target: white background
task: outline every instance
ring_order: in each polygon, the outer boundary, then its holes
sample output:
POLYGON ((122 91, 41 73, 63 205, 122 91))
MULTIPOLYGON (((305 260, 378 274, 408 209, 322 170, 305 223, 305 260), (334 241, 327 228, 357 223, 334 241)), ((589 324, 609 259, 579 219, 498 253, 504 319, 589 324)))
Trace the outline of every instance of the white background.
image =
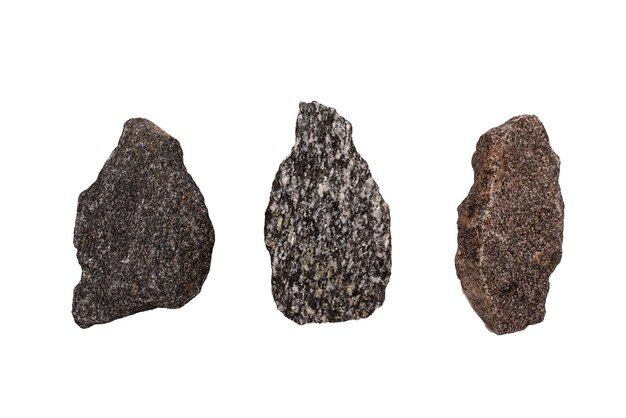
POLYGON ((0 276, 0 416, 40 416, 272 416, 276 417, 375 416, 580 416, 623 417, 626 413, 624 235, 624 129, 626 86, 626 15, 615 2, 434 2, 430 5, 395 2, 290 1, 224 2, 203 5, 185 2, 3 2, 0 6, 1 247, 0 276), (353 124, 355 145, 366 160, 392 212, 393 270, 384 306, 367 319, 338 324, 297 326, 278 313, 270 291, 270 259, 263 242, 264 213, 275 172, 293 145, 298 102, 315 100, 335 108, 353 124), (157 309, 84 330, 75 325, 71 313, 72 292, 81 275, 72 241, 78 194, 92 183, 119 139, 125 120, 140 116, 150 119, 182 142, 186 166, 204 194, 217 235, 211 271, 200 295, 180 310, 157 309), (480 134, 518 114, 538 114, 561 161, 561 185, 566 207, 563 259, 552 276, 545 321, 516 334, 497 336, 487 331, 464 297, 454 269, 457 207, 472 185, 471 157, 480 134))

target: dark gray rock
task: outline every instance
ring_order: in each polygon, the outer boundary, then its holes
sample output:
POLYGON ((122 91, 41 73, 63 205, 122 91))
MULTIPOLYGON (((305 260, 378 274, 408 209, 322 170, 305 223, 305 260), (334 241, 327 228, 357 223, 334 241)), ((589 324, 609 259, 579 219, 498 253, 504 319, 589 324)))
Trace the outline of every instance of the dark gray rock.
POLYGON ((549 288, 549 277, 561 260, 563 234, 564 206, 558 181, 560 166, 560 159, 551 149, 546 131, 537 117, 525 115, 513 118, 501 126, 492 129, 480 137, 472 161, 474 172, 474 183, 467 197, 458 208, 458 250, 456 256, 456 270, 464 292, 473 308, 491 331, 501 334, 524 330, 528 325, 541 322, 545 315, 545 304, 549 288))
POLYGON ((390 210, 382 197, 366 163, 356 150, 352 141, 352 126, 333 109, 317 103, 301 103, 296 128, 296 141, 291 153, 281 164, 274 181, 265 219, 265 242, 272 261, 272 292, 278 308, 286 317, 300 324, 315 322, 336 322, 367 317, 383 304, 391 272, 390 210))
POLYGON ((95 183, 79 195, 74 240, 78 260, 82 268, 82 277, 74 291, 72 314, 77 324, 84 328, 159 307, 179 309, 199 293, 209 271, 214 240, 214 232, 202 194, 185 168, 182 150, 178 141, 146 119, 131 119, 125 124, 119 143, 103 167, 95 183))

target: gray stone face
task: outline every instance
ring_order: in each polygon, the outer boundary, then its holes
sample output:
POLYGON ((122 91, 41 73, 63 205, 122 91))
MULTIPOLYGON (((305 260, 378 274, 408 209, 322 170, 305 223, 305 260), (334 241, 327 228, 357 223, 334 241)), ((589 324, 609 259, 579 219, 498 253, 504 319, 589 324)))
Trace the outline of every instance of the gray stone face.
POLYGON ((456 270, 464 292, 475 311, 491 331, 501 334, 523 330, 529 325, 541 322, 545 315, 545 304, 549 288, 549 277, 561 260, 563 232, 564 206, 558 181, 560 166, 560 159, 551 149, 546 131, 537 117, 525 115, 513 118, 501 126, 492 129, 480 137, 472 161, 474 172, 474 183, 467 197, 458 208, 458 250, 456 256, 456 270))
POLYGON ((183 164, 183 154, 180 143, 147 119, 130 119, 125 125, 119 142, 99 174, 96 182, 79 195, 74 240, 78 260, 82 268, 82 277, 74 291, 72 314, 77 324, 84 328, 110 321, 139 312, 161 307, 179 309, 199 293, 209 271, 214 240, 214 231, 201 193, 183 164))
POLYGON ((382 197, 366 163, 356 150, 352 140, 352 126, 333 109, 317 103, 301 103, 296 128, 296 141, 291 153, 281 164, 274 181, 265 219, 265 242, 272 261, 272 292, 278 308, 286 317, 300 324, 315 322, 336 322, 367 317, 383 304, 391 272, 390 210, 382 197))

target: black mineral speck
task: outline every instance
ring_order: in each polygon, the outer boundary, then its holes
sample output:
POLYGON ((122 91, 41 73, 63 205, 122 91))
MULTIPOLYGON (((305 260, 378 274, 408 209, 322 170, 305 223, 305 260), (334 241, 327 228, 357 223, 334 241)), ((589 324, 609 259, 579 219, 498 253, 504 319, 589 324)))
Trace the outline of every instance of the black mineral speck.
POLYGON ((184 166, 182 150, 178 141, 146 119, 130 119, 125 125, 119 142, 93 184, 79 196, 74 238, 78 261, 82 268, 81 280, 75 288, 72 313, 77 324, 84 328, 155 308, 180 308, 199 293, 209 271, 214 240, 214 232, 202 194, 184 166))
POLYGON ((336 322, 368 317, 383 304, 391 272, 391 244, 389 207, 383 199, 366 163, 356 150, 352 140, 352 126, 333 109, 317 103, 301 103, 296 128, 296 141, 291 153, 281 164, 274 181, 265 219, 265 242, 272 261, 272 292, 278 308, 286 317, 300 324, 315 322, 336 322))

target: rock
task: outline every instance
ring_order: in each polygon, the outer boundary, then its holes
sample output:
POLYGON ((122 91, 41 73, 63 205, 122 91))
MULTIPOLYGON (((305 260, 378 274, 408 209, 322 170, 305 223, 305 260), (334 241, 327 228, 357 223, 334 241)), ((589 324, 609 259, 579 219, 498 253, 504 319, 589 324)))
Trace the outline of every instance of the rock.
POLYGON ((315 322, 336 322, 368 317, 383 304, 391 272, 390 215, 388 205, 384 201, 365 161, 356 150, 352 140, 352 126, 333 109, 317 103, 301 103, 296 128, 296 141, 291 153, 281 164, 274 181, 265 219, 265 243, 271 257, 272 269, 272 293, 278 308, 286 317, 300 324, 315 322))
POLYGON ((472 161, 474 172, 474 183, 467 197, 458 208, 458 250, 456 256, 456 270, 464 292, 473 308, 491 331, 500 334, 515 332, 542 321, 545 315, 545 303, 549 288, 549 277, 561 260, 562 250, 564 206, 558 181, 560 166, 560 159, 551 149, 546 131, 537 117, 525 115, 513 118, 501 126, 491 129, 480 137, 472 161))
POLYGON ((214 232, 202 194, 185 168, 182 150, 178 141, 146 119, 132 119, 125 123, 121 138, 93 184, 79 196, 74 238, 78 261, 82 268, 82 277, 74 291, 72 312, 77 325, 85 328, 158 307, 178 308, 184 305, 199 293, 209 271, 214 240, 214 232))

